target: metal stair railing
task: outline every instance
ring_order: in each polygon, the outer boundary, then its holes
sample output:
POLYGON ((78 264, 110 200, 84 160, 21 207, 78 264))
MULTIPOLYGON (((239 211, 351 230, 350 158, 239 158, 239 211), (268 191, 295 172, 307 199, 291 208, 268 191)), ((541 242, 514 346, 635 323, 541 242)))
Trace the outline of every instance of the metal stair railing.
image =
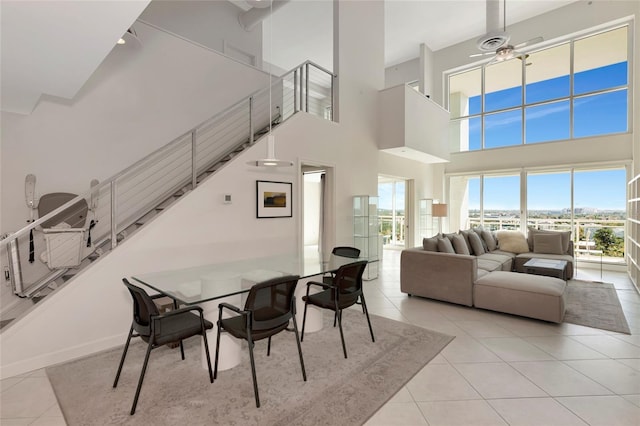
MULTIPOLYGON (((252 145, 273 126, 277 126, 301 110, 332 121, 334 82, 336 75, 316 64, 307 61, 273 81, 271 86, 260 90, 179 136, 171 142, 55 210, 15 232, 0 238, 0 251, 9 255, 9 276, 15 295, 32 298, 71 270, 80 269, 117 246, 119 242, 157 213, 187 192, 197 187, 201 181, 217 171, 241 151, 252 145), (51 270, 36 255, 35 263, 25 264, 24 259, 28 258, 29 234, 33 232, 35 245, 41 251, 46 247, 40 225, 83 199, 87 200, 89 207, 84 243, 81 252, 82 263, 76 267, 51 270), (90 234, 91 244, 85 244, 90 234)), ((78 250, 77 245, 67 247, 62 243, 54 248, 64 255, 78 250)))

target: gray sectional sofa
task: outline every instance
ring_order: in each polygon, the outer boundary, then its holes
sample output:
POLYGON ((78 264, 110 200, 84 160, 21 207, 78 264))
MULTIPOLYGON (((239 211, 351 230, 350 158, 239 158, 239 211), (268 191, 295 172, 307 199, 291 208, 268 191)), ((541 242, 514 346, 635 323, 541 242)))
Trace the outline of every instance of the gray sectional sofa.
POLYGON ((570 279, 573 275, 573 244, 568 233, 530 229, 527 241, 521 233, 519 237, 515 231, 493 233, 480 229, 474 229, 452 234, 446 234, 424 239, 423 246, 403 250, 401 254, 401 291, 408 294, 469 306, 473 306, 557 322, 561 322, 564 314, 564 294, 565 282, 556 278, 528 275, 524 273, 524 264, 533 257, 567 261, 566 276, 570 279), (552 313, 548 312, 549 297, 557 299, 552 313), (517 307, 519 298, 529 306, 517 307), (479 293, 487 303, 476 300, 479 293), (540 306, 536 307, 532 300, 540 300, 540 306), (516 237, 517 244, 512 244, 511 237, 516 237), (482 289, 474 288, 477 283, 482 284, 482 289))

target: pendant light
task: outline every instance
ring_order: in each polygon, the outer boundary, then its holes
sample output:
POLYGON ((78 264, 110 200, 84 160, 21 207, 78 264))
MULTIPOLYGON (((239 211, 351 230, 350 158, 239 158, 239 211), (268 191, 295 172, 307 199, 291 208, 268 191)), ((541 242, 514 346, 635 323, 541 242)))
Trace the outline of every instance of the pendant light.
POLYGON ((267 137, 267 158, 247 162, 248 165, 259 167, 288 167, 293 166, 293 162, 290 161, 280 160, 275 157, 275 138, 272 132, 272 119, 271 115, 272 109, 272 63, 273 59, 272 55, 273 21, 273 0, 269 0, 270 14, 270 29, 269 52, 269 109, 268 113, 269 125, 269 131, 267 137))

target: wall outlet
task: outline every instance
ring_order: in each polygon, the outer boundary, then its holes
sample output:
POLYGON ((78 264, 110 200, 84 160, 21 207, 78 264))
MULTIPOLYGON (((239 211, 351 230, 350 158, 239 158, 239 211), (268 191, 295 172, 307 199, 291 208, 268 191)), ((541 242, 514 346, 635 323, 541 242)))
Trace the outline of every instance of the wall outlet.
POLYGON ((223 203, 226 204, 231 204, 232 202, 232 195, 230 194, 224 194, 223 197, 223 203))

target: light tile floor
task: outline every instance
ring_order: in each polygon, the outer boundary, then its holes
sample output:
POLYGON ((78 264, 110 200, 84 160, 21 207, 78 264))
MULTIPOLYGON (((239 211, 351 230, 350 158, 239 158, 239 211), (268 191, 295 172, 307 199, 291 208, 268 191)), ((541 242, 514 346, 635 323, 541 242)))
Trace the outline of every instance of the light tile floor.
MULTIPOLYGON (((372 313, 456 336, 454 340, 368 421, 365 426, 392 425, 468 426, 479 425, 547 426, 594 425, 610 426, 619 425, 640 426, 640 298, 625 273, 604 272, 603 281, 614 283, 632 332, 631 336, 566 323, 557 325, 414 297, 408 298, 399 288, 399 251, 385 250, 378 279, 364 283, 367 305, 372 313)), ((0 381, 0 422, 3 426, 22 425, 66 425, 44 370, 34 372, 0 381)), ((600 271, 580 268, 577 279, 600 280, 600 271)))

